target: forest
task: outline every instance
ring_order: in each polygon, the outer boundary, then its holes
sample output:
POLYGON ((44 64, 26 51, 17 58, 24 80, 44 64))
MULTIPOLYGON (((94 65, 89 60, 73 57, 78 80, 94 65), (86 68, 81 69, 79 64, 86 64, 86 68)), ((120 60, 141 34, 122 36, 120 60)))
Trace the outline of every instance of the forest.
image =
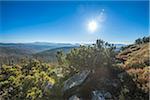
POLYGON ((19 49, 1 48, 0 51, 1 56, 0 57, 0 100, 149 100, 149 91, 150 87, 149 82, 149 72, 150 64, 149 53, 150 37, 144 37, 136 40, 134 44, 126 45, 122 46, 119 50, 116 50, 115 44, 111 44, 100 39, 97 40, 95 44, 75 46, 64 48, 50 50, 46 50, 46 52, 37 53, 30 55, 19 49), (50 63, 50 59, 54 59, 50 63), (7 51, 7 53, 3 53, 7 51))

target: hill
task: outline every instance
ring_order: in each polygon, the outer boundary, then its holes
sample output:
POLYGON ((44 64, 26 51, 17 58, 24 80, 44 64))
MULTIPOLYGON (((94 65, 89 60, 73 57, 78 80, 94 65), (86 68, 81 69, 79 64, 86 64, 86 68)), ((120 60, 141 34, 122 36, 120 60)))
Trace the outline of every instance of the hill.
MULTIPOLYGON (((22 58, 28 58, 26 59, 30 58, 30 60, 35 53, 36 56, 36 52, 38 55, 38 53, 40 54, 45 51, 48 50, 48 51, 51 50, 52 48, 52 52, 54 49, 55 52, 55 48, 57 50, 62 47, 62 48, 66 49, 64 48, 66 47, 70 48, 69 47, 77 46, 79 44, 72 45, 74 44, 64 43, 55 43, 39 42, 35 42, 33 43, 0 43, 0 65, 5 64, 9 64, 13 63, 16 64, 20 62, 22 58)), ((51 54, 51 51, 50 52, 50 54, 47 55, 51 55, 50 57, 46 56, 47 58, 44 57, 44 59, 46 59, 53 58, 52 55, 55 58, 55 55, 53 55, 53 53, 51 54)))
POLYGON ((28 55, 33 53, 32 50, 29 50, 20 48, 6 47, 0 47, 0 56, 6 56, 4 57, 10 56, 21 55, 19 56, 24 55, 28 55))
POLYGON ((68 53, 71 49, 79 47, 77 46, 72 46, 70 47, 62 47, 53 49, 47 50, 34 54, 33 53, 33 57, 41 61, 46 62, 57 62, 56 55, 58 50, 59 51, 63 51, 63 53, 68 53))
POLYGON ((142 68, 146 66, 149 66, 149 50, 150 52, 149 47, 150 44, 149 43, 145 43, 143 44, 135 44, 127 46, 125 50, 121 51, 118 55, 117 58, 123 61, 125 66, 128 67, 134 68, 133 67, 137 68, 142 67, 142 68))
POLYGON ((120 52, 117 56, 118 59, 122 61, 121 65, 120 63, 121 68, 123 68, 132 78, 138 88, 144 92, 142 93, 148 93, 149 89, 150 89, 149 82, 149 77, 150 61, 149 56, 150 48, 149 50, 150 43, 148 42, 144 43, 138 44, 133 44, 125 47, 125 49, 120 52))
POLYGON ((63 47, 68 47, 73 46, 73 44, 65 43, 54 43, 40 42, 34 42, 32 43, 0 43, 0 48, 3 47, 9 47, 18 49, 22 49, 32 51, 32 53, 42 52, 43 51, 56 48, 63 47))
MULTIPOLYGON (((52 56, 45 56, 49 58, 48 59, 49 59, 53 58, 51 59, 55 58, 55 55, 53 55, 53 51, 63 48, 65 49, 65 47, 67 48, 71 47, 72 48, 74 46, 79 46, 79 44, 75 44, 63 43, 56 43, 40 42, 35 42, 31 43, 0 43, 0 65, 5 64, 10 65, 12 63, 16 64, 20 62, 23 59, 32 59, 34 54, 36 55, 37 53, 38 59, 39 57, 40 59, 42 58, 38 56, 39 55, 41 56, 44 51, 51 54, 47 54, 50 55, 52 56), (48 52, 49 50, 51 51, 49 52, 48 52), (46 51, 47 49, 48 51, 46 51), (51 50, 52 49, 52 52, 51 50)), ((46 60, 47 58, 44 57, 44 60, 46 60)))
POLYGON ((25 49, 21 48, 7 47, 0 47, 0 65, 3 64, 9 64, 9 65, 13 63, 15 64, 19 62, 22 58, 26 58, 30 57, 33 52, 32 51, 32 50, 25 49))

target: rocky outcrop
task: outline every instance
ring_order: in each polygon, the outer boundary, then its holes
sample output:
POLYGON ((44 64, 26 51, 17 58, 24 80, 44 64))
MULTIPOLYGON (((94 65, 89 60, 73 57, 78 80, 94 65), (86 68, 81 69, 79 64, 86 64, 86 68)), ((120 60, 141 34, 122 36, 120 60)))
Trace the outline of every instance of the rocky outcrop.
POLYGON ((121 90, 119 90, 121 85, 120 81, 114 78, 113 79, 111 75, 106 75, 106 73, 100 72, 99 70, 107 72, 107 74, 109 74, 111 73, 105 69, 102 68, 94 72, 88 71, 90 70, 85 70, 78 73, 71 77, 67 80, 64 82, 64 86, 62 92, 63 92, 63 96, 65 100, 113 100, 114 96, 118 94, 117 93, 121 90), (98 73, 99 72, 99 75, 98 73))
POLYGON ((85 70, 81 72, 76 74, 64 82, 64 86, 62 91, 63 93, 64 98, 67 98, 72 95, 80 91, 81 91, 81 87, 84 87, 84 83, 85 84, 87 83, 85 82, 88 77, 90 73, 90 71, 89 70, 85 70))
POLYGON ((82 72, 77 74, 70 78, 66 81, 65 80, 63 91, 69 90, 70 89, 74 87, 76 87, 80 85, 85 81, 88 76, 90 72, 89 70, 84 70, 86 71, 82 71, 82 72))

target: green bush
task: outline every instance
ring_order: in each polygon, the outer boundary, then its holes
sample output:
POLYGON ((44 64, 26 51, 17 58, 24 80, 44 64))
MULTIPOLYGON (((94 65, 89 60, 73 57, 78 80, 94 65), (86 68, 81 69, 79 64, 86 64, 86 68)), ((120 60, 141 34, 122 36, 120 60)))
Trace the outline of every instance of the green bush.
POLYGON ((68 63, 71 68, 72 66, 72 70, 76 70, 77 71, 87 69, 93 69, 101 66, 104 67, 112 66, 113 65, 115 61, 114 57, 115 55, 115 50, 114 52, 115 48, 114 45, 110 44, 108 44, 108 43, 101 40, 97 40, 96 44, 91 45, 87 46, 81 46, 78 48, 72 49, 70 53, 67 54, 65 59, 68 63))
POLYGON ((32 60, 29 62, 24 63, 26 64, 18 65, 8 66, 4 65, 1 67, 0 74, 0 87, 1 95, 0 99, 8 99, 15 100, 20 99, 18 100, 24 99, 28 99, 33 100, 40 99, 44 100, 53 96, 54 92, 53 86, 57 83, 58 83, 59 78, 60 77, 56 75, 62 72, 57 72, 57 67, 48 65, 49 64, 41 63, 36 60, 32 60))

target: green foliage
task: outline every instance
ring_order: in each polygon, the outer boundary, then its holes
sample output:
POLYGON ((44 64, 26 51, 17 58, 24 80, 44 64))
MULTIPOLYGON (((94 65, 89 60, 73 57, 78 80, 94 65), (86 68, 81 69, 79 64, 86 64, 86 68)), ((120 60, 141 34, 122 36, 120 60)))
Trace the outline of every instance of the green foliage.
POLYGON ((57 53, 61 52, 65 53, 69 52, 72 48, 78 48, 75 46, 72 46, 68 47, 64 47, 56 48, 48 50, 47 50, 33 54, 33 57, 45 63, 57 63, 57 59, 58 60, 56 56, 58 55, 56 54, 60 55, 57 53))
MULTIPOLYGON (((107 75, 111 75, 116 74, 113 76, 118 76, 117 74, 122 72, 123 68, 118 71, 118 67, 116 66, 114 67, 116 64, 115 58, 116 54, 114 45, 108 43, 101 40, 97 40, 95 44, 87 46, 80 46, 79 48, 75 48, 70 51, 70 52, 66 54, 62 51, 54 52, 57 54, 56 56, 58 63, 57 65, 56 63, 52 65, 44 63, 39 62, 41 61, 30 59, 21 59, 21 63, 17 65, 13 62, 17 62, 13 59, 10 61, 8 61, 9 65, 1 65, 0 68, 0 99, 5 100, 45 100, 49 99, 54 100, 61 100, 62 98, 62 94, 61 90, 62 90, 64 80, 66 80, 75 73, 82 70, 88 69, 92 70, 99 69, 98 71, 93 71, 96 73, 93 78, 97 79, 98 74, 102 76, 107 74, 102 74, 101 75, 102 70, 105 73, 104 68, 109 69, 107 75), (110 69, 111 68, 114 70, 109 71, 110 69), (113 74, 110 73, 112 72, 113 74)), ((133 45, 130 45, 123 49, 129 48, 131 48, 130 49, 122 53, 122 55, 127 55, 129 56, 125 64, 129 65, 133 67, 133 65, 137 67, 138 66, 142 64, 143 67, 141 67, 138 69, 125 70, 126 74, 122 76, 122 74, 120 79, 122 83, 120 94, 118 94, 118 99, 123 100, 132 100, 136 98, 137 99, 143 100, 147 98, 147 94, 149 90, 148 78, 149 71, 149 67, 145 67, 145 66, 149 66, 148 53, 148 48, 147 44, 142 47, 137 47, 133 45), (134 50, 135 53, 131 54, 134 50), (139 60, 141 60, 141 63, 139 63, 139 60), (137 85, 138 89, 135 89, 137 85), (136 84, 133 83, 135 82, 136 84), (145 95, 146 92, 146 97, 145 95)), ((145 37, 143 39, 137 40, 136 39, 136 43, 141 44, 142 42, 142 44, 149 41, 149 39, 145 37)), ((136 46, 140 46, 142 45, 138 45, 136 46)))
POLYGON ((112 45, 107 43, 107 41, 105 44, 105 42, 101 40, 97 40, 96 43, 91 46, 80 46, 80 48, 76 48, 71 50, 71 52, 66 55, 66 59, 69 64, 70 67, 74 67, 76 69, 73 69, 79 71, 77 70, 91 69, 102 66, 104 67, 107 66, 112 66, 112 65, 114 62, 115 50, 114 52, 115 47, 112 45))
POLYGON ((28 99, 32 100, 41 99, 46 99, 53 95, 54 87, 54 86, 58 81, 60 77, 56 75, 63 72, 59 71, 61 72, 56 72, 59 70, 53 66, 48 65, 44 63, 40 63, 39 61, 35 60, 30 60, 29 62, 23 63, 21 64, 23 65, 18 65, 8 66, 4 65, 1 67, 0 74, 0 85, 1 97, 0 99, 11 99, 15 100, 20 99, 28 99))
POLYGON ((139 38, 135 40, 135 44, 140 44, 150 42, 150 37, 142 37, 144 38, 139 38))
POLYGON ((59 64, 62 65, 64 60, 63 61, 64 55, 62 51, 57 51, 57 55, 56 56, 59 64))
POLYGON ((130 48, 134 47, 132 46, 137 44, 139 45, 140 44, 149 43, 150 41, 150 36, 147 37, 139 38, 135 40, 134 44, 123 46, 121 47, 121 51, 123 51, 129 48, 130 48))

